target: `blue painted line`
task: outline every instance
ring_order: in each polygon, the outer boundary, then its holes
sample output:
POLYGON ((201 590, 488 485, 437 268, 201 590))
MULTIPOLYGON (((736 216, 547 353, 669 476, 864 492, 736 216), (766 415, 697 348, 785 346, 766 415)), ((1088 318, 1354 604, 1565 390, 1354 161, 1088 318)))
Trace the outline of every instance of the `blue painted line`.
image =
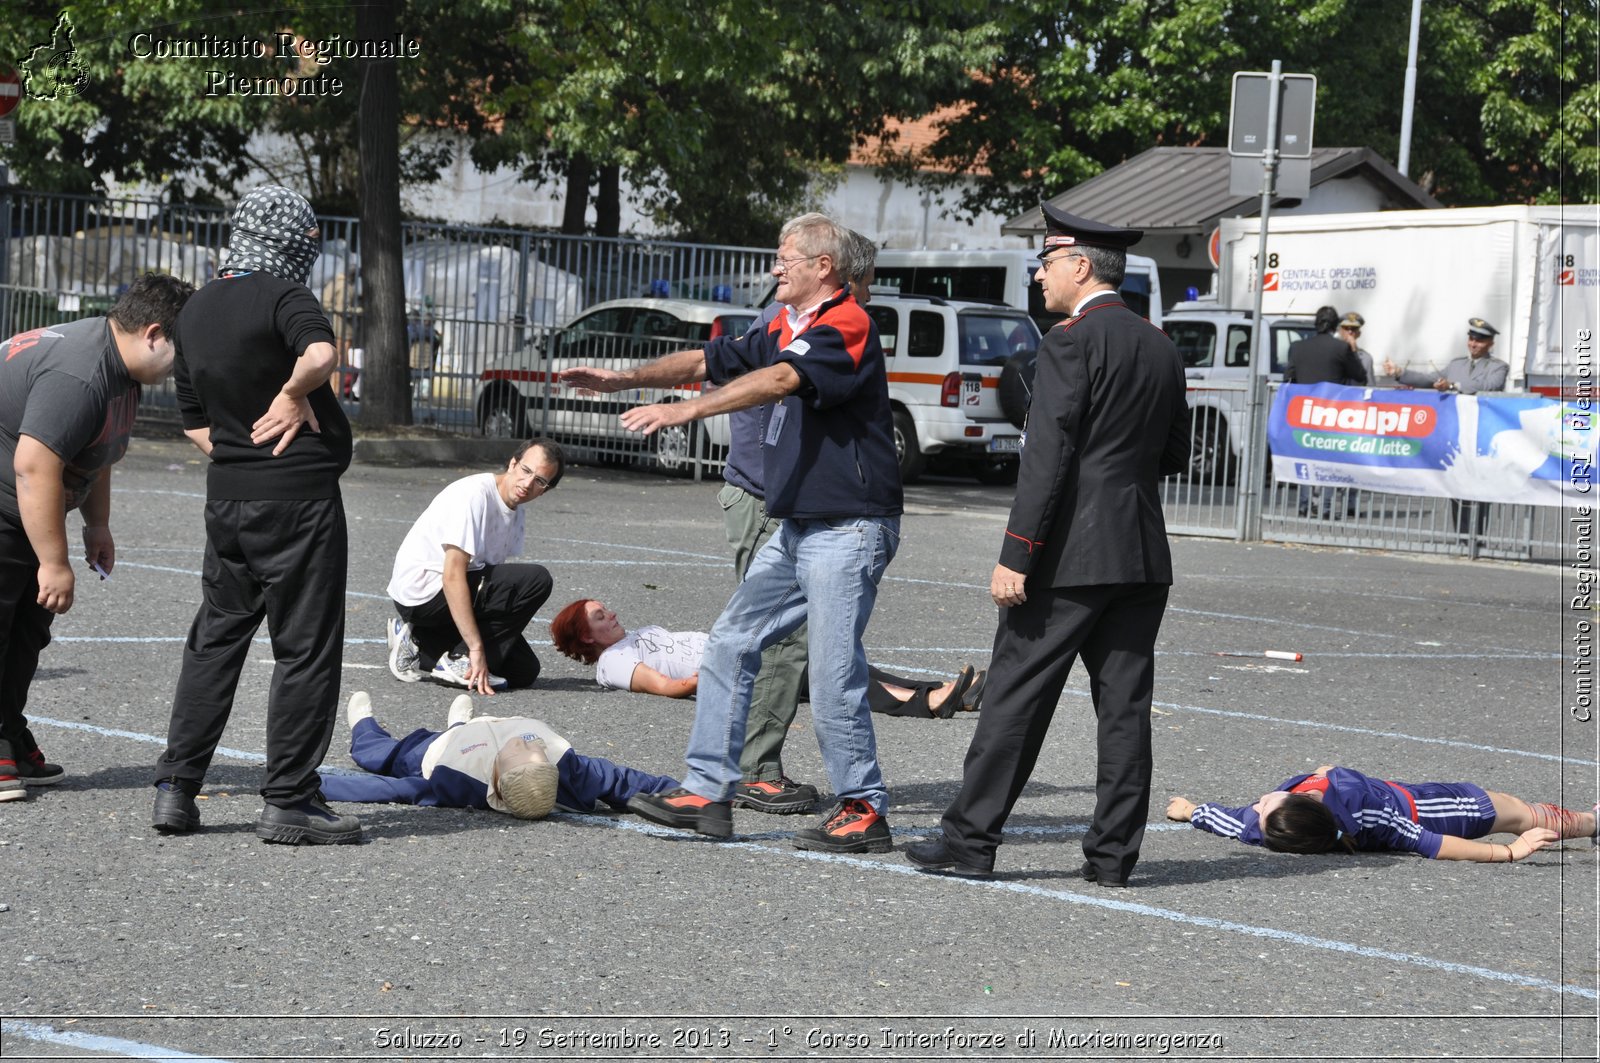
POLYGON ((128 1058, 147 1060, 190 1060, 199 1063, 229 1063, 229 1061, 187 1053, 172 1049, 119 1038, 69 1031, 61 1031, 49 1026, 26 1022, 6 1021, 4 1025, 5 1033, 29 1040, 91 1051, 112 1053, 128 1058))
POLYGON ((845 855, 783 849, 747 842, 718 842, 647 823, 611 820, 605 817, 577 816, 572 817, 658 837, 703 842, 725 848, 737 848, 799 859, 846 865, 861 870, 941 879, 955 888, 985 889, 1040 898, 1247 936, 1275 940, 1291 945, 1374 959, 1600 1001, 1600 991, 1546 979, 1310 935, 1141 904, 998 879, 985 880, 932 875, 909 865, 892 864, 845 855))

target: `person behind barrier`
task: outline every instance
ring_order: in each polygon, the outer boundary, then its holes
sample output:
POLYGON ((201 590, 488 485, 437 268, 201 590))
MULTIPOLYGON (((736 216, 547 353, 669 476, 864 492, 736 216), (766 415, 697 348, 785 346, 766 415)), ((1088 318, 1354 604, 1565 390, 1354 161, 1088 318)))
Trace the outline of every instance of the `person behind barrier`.
POLYGON ((1400 370, 1392 360, 1386 360, 1385 371, 1403 385, 1416 388, 1431 388, 1438 391, 1471 394, 1487 391, 1503 391, 1509 372, 1509 364, 1491 355, 1498 330, 1481 317, 1468 319, 1467 354, 1449 361, 1443 372, 1400 370))
POLYGON ((443 732, 420 728, 397 740, 373 717, 369 694, 358 690, 350 699, 345 716, 351 729, 350 757, 369 775, 326 774, 322 793, 329 801, 408 804, 439 807, 491 809, 523 819, 541 819, 556 807, 579 812, 593 811, 600 802, 621 809, 634 794, 676 788, 677 779, 645 773, 599 757, 584 756, 573 750, 569 742, 543 721, 524 717, 474 716, 471 695, 460 694, 451 705, 443 732))
MULTIPOLYGON (((707 633, 695 631, 675 632, 653 625, 627 632, 613 612, 599 601, 579 599, 564 607, 551 622, 551 637, 557 649, 571 659, 596 666, 596 680, 602 687, 680 698, 695 694, 707 633)), ((903 679, 868 664, 873 683, 868 690, 869 707, 880 715, 951 719, 957 711, 979 711, 988 674, 964 664, 953 681, 903 679)), ((803 685, 798 696, 806 697, 803 685)))
POLYGON ((1360 363, 1365 373, 1365 378, 1361 383, 1370 387, 1378 384, 1372 355, 1360 346, 1360 338, 1365 321, 1363 316, 1354 312, 1348 312, 1340 319, 1338 330, 1339 337, 1346 342, 1360 363))
POLYGON ((390 671, 402 682, 415 682, 426 677, 488 695, 498 687, 529 687, 537 680, 542 665, 522 633, 552 591, 553 582, 546 567, 531 563, 506 563, 524 550, 526 505, 556 489, 564 472, 564 452, 552 440, 532 439, 520 445, 501 472, 476 474, 457 480, 439 492, 413 524, 397 552, 387 590, 399 615, 386 623, 390 671))
MULTIPOLYGON (((1510 370, 1507 363, 1492 356, 1497 329, 1481 317, 1469 318, 1466 341, 1468 353, 1449 362, 1442 373, 1399 370, 1392 361, 1386 362, 1385 371, 1406 386, 1467 395, 1503 391, 1510 370)), ((1481 537, 1486 531, 1491 507, 1488 502, 1451 499, 1452 522, 1458 534, 1465 536, 1474 531, 1481 537)))
POLYGON ((1197 805, 1181 795, 1170 798, 1166 817, 1221 836, 1280 852, 1310 854, 1329 852, 1392 851, 1417 853, 1431 859, 1506 862, 1522 859, 1557 840, 1595 837, 1596 813, 1576 812, 1548 803, 1533 803, 1469 783, 1408 783, 1377 779, 1350 768, 1322 765, 1310 774, 1294 775, 1247 807, 1230 807, 1207 802, 1197 805), (1518 835, 1509 845, 1476 841, 1493 833, 1518 835))
POLYGON ((76 508, 82 515, 85 564, 106 578, 115 567, 115 545, 111 530, 111 468, 126 452, 143 386, 158 384, 173 371, 175 321, 194 288, 173 276, 152 273, 137 277, 105 315, 23 332, 0 344, 0 802, 25 799, 27 787, 52 785, 65 777, 65 769, 46 760, 26 721, 25 708, 41 652, 49 643, 53 618, 70 610, 76 601, 76 578, 69 557, 66 515, 76 508))

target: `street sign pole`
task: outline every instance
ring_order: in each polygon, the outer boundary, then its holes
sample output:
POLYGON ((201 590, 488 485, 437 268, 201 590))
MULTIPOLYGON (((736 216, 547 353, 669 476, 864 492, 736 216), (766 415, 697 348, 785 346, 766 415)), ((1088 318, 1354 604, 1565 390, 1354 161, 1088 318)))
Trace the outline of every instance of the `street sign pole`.
POLYGON ((1244 449, 1241 482, 1243 497, 1236 509, 1236 540, 1256 541, 1261 538, 1262 502, 1266 481, 1266 435, 1268 376, 1270 369, 1269 332, 1262 321, 1263 289, 1267 264, 1268 226, 1279 158, 1280 88, 1282 80, 1281 61, 1275 59, 1270 67, 1267 132, 1262 161, 1262 177, 1258 249, 1256 258, 1252 324, 1251 366, 1247 423, 1248 435, 1244 449))

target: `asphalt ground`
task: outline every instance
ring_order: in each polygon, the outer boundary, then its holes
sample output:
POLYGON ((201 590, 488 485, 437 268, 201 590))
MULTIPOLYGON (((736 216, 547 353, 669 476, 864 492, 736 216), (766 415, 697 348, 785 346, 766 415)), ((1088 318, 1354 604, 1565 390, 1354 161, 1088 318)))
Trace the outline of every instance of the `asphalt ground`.
MULTIPOLYGON (((87 579, 45 653, 28 711, 46 752, 70 777, 0 808, 0 1056, 241 1059, 558 1058, 644 1059, 1595 1058, 1597 855, 1585 841, 1494 867, 1391 855, 1294 857, 1243 846, 1161 819, 1168 794, 1246 804, 1287 776, 1331 761, 1399 780, 1461 780, 1587 810, 1598 794, 1595 726, 1570 716, 1569 576, 1560 568, 1188 539, 1173 542, 1178 577, 1158 646, 1155 801, 1131 890, 1101 889, 1076 877, 1093 796, 1093 718, 1084 674, 1074 673, 1037 769, 1010 822, 995 881, 977 882, 916 872, 897 849, 932 828, 955 789, 974 720, 876 719, 897 852, 856 858, 798 852, 789 838, 814 820, 737 811, 731 844, 658 830, 632 816, 559 814, 532 824, 490 812, 361 805, 365 844, 330 848, 266 846, 254 838, 271 652, 262 630, 201 804, 203 831, 169 839, 149 829, 152 765, 161 750, 184 637, 198 601, 205 467, 186 443, 138 439, 116 472, 113 524, 120 559, 109 583, 87 579), (1269 648, 1305 654, 1300 664, 1251 656, 1269 648)), ((598 688, 590 671, 549 648, 546 618, 578 596, 604 599, 628 625, 709 628, 732 587, 714 482, 697 484, 616 468, 577 467, 530 511, 528 555, 552 569, 557 591, 529 633, 546 666, 537 688, 479 699, 479 711, 542 717, 584 751, 663 773, 680 773, 692 705, 598 688)), ((910 488, 902 539, 868 633, 869 658, 895 671, 943 675, 986 660, 996 617, 986 593, 1010 490, 936 479, 910 488)), ((343 479, 351 542, 344 696, 364 688, 391 731, 442 724, 453 689, 390 678, 383 635, 391 557, 412 519, 445 482, 482 468, 355 467, 343 479)), ((786 749, 790 775, 825 783, 804 706, 786 749)), ((341 710, 328 767, 352 771, 341 710)))

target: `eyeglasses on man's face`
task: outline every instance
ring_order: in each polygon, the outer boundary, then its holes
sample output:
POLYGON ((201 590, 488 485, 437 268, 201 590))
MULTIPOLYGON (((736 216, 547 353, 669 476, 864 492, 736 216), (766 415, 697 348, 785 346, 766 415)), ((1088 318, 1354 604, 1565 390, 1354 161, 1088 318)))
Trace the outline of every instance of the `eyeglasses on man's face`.
POLYGON ((1080 253, 1073 252, 1066 254, 1052 257, 1041 260, 1040 271, 1047 274, 1050 266, 1054 263, 1070 259, 1086 257, 1080 253))
POLYGON ((776 274, 787 273, 795 264, 823 257, 821 254, 807 256, 794 256, 787 258, 780 256, 775 257, 772 267, 772 272, 776 274))

